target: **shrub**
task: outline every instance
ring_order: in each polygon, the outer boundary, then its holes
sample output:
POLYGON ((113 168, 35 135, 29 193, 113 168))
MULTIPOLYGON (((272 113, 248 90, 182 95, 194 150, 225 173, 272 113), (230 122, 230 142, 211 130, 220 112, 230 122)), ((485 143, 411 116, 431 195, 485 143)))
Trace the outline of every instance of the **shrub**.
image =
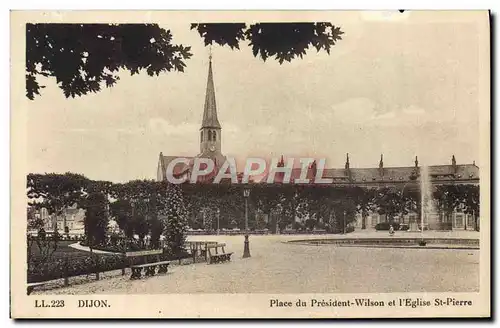
POLYGON ((43 263, 33 263, 33 265, 28 266, 28 282, 37 282, 63 278, 66 274, 69 277, 95 273, 97 271, 101 272, 114 270, 123 268, 125 264, 123 256, 109 255, 93 255, 95 256, 85 255, 86 256, 70 257, 67 259, 61 258, 51 261, 43 263))
POLYGON ((304 225, 299 222, 294 222, 293 225, 293 229, 297 231, 300 231, 304 229, 304 225))
POLYGON ((382 223, 378 223, 375 227, 376 230, 389 230, 391 225, 393 226, 394 230, 399 230, 400 226, 400 224, 395 222, 394 223, 384 222, 380 222, 382 223))
POLYGON ((315 226, 315 229, 324 230, 326 229, 326 224, 323 222, 317 222, 315 226))

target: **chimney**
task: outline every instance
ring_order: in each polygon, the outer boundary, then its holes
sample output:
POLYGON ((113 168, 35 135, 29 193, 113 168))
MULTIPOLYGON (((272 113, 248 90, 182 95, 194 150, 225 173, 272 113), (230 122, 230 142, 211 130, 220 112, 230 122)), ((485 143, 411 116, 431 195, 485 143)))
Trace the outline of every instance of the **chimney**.
POLYGON ((316 161, 313 161, 309 168, 311 170, 307 173, 311 172, 308 175, 309 180, 310 178, 310 182, 313 182, 316 176, 317 170, 317 165, 316 161))
POLYGON ((277 164, 277 167, 284 167, 284 159, 282 154, 280 160, 277 164))
POLYGON ((418 163, 418 158, 419 157, 415 156, 415 167, 418 167, 419 161, 418 163))

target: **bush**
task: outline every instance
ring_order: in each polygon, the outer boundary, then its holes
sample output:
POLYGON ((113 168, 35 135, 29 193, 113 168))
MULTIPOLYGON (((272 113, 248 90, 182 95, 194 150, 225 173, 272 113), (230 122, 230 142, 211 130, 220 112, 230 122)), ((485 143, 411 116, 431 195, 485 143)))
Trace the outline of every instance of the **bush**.
POLYGON ((378 223, 375 227, 376 230, 383 230, 381 231, 387 230, 387 231, 389 230, 391 225, 392 225, 395 231, 400 229, 400 224, 398 223, 380 222, 382 223, 378 223))
POLYGON ((346 233, 350 233, 355 231, 355 230, 354 226, 348 226, 346 229, 346 233))
POLYGON ((66 260, 62 258, 56 259, 58 260, 43 263, 35 262, 32 265, 28 266, 28 283, 37 282, 63 278, 66 274, 69 277, 95 273, 97 271, 101 272, 114 270, 123 268, 125 264, 123 256, 109 255, 105 255, 93 256, 87 255, 85 256, 71 257, 66 260))
POLYGON ((297 231, 305 230, 304 229, 304 225, 299 222, 294 222, 292 228, 293 229, 297 231))
POLYGON ((315 226, 315 229, 324 230, 326 230, 326 224, 323 222, 317 222, 315 226))

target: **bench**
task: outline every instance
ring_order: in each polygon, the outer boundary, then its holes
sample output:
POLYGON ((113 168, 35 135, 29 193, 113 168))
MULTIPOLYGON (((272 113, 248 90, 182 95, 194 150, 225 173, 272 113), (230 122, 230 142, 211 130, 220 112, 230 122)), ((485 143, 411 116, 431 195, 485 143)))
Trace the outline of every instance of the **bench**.
POLYGON ((225 248, 226 244, 224 243, 218 243, 216 244, 209 244, 206 246, 206 250, 208 253, 208 264, 218 263, 230 261, 231 255, 234 253, 230 252, 226 253, 225 248), (214 253, 213 255, 211 250, 215 250, 215 255, 214 253), (221 249, 221 253, 218 252, 218 249, 221 249))
POLYGON ((156 274, 164 274, 168 272, 168 266, 171 261, 159 261, 159 255, 163 253, 163 249, 157 249, 155 250, 151 250, 132 252, 126 252, 125 255, 126 258, 130 258, 145 257, 146 261, 147 262, 149 256, 155 256, 157 260, 150 263, 139 264, 135 265, 130 265, 132 273, 130 278, 133 280, 140 279, 142 274, 142 270, 144 269, 146 277, 154 276, 156 274), (158 271, 155 269, 158 268, 158 271))
POLYGON ((217 242, 211 241, 187 241, 185 246, 189 247, 191 255, 192 255, 193 259, 193 263, 196 263, 196 259, 197 255, 204 257, 206 261, 208 261, 207 246, 209 245, 213 245, 217 244, 217 242))

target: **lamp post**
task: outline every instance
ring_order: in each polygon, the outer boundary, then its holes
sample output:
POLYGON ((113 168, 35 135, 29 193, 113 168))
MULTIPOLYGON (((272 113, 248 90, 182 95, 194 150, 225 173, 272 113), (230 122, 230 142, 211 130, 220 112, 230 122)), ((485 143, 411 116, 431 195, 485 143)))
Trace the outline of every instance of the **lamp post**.
POLYGON ((249 233, 248 222, 248 198, 250 194, 250 189, 246 186, 243 191, 243 195, 245 199, 245 234, 244 249, 243 258, 247 258, 251 256, 250 254, 249 245, 249 238, 248 231, 249 233))
POLYGON ((346 212, 344 209, 343 214, 343 234, 346 234, 346 212))
POLYGON ((220 219, 220 210, 218 207, 217 212, 217 235, 219 235, 220 227, 219 229, 220 225, 219 227, 220 219))

